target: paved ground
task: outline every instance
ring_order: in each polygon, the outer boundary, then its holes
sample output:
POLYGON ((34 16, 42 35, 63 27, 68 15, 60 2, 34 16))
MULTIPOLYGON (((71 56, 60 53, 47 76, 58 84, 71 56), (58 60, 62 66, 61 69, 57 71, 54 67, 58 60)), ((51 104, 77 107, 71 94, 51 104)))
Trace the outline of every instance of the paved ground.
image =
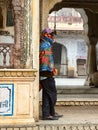
MULTIPOLYGON (((40 121, 37 123, 41 125, 46 124, 57 125, 58 123, 58 125, 65 124, 98 124, 98 106, 57 106, 56 108, 56 112, 60 113, 58 114, 63 114, 63 117, 56 121, 43 121, 41 117, 41 105, 40 108, 40 121)), ((80 87, 84 87, 85 79, 77 79, 73 78, 75 79, 69 78, 70 79, 66 78, 59 78, 57 79, 56 77, 56 85, 58 86, 62 86, 66 88, 67 87, 75 88, 76 86, 80 87)), ((70 95, 64 95, 63 101, 64 100, 68 100, 66 101, 72 100, 73 100, 73 99, 78 101, 79 100, 85 100, 90 101, 88 100, 92 101, 95 100, 93 101, 98 101, 98 94, 84 94, 86 95, 82 94, 76 94, 78 95, 72 94, 74 95, 68 94, 70 95)), ((57 99, 60 100, 61 100, 62 96, 57 99)))
MULTIPOLYGON (((56 110, 59 114, 63 114, 63 117, 61 118, 58 119, 60 120, 52 121, 47 121, 41 120, 41 112, 40 113, 40 122, 39 120, 38 124, 98 124, 98 106, 63 106, 65 107, 58 106, 57 108, 56 106, 56 110)), ((41 107, 40 110, 41 111, 41 107)))
MULTIPOLYGON (((71 125, 72 123, 72 127, 74 125, 81 125, 83 126, 82 128, 83 130, 87 130, 88 129, 84 129, 84 124, 85 125, 90 125, 88 124, 92 125, 97 124, 98 126, 98 105, 94 106, 88 106, 82 105, 84 106, 56 106, 56 112, 60 113, 58 114, 63 114, 63 117, 58 120, 54 121, 46 121, 42 120, 41 113, 41 105, 40 108, 40 120, 37 124, 41 126, 45 125, 49 126, 49 125, 53 126, 54 125, 71 125)), ((78 88, 76 87, 83 89, 83 90, 88 86, 84 86, 85 80, 86 79, 80 78, 82 79, 70 78, 58 78, 54 79, 56 80, 56 85, 57 87, 62 86, 62 88, 68 89, 69 87, 69 89, 78 88)), ((66 94, 58 95, 58 100, 63 101, 63 100, 66 101, 79 101, 77 100, 82 101, 98 101, 98 95, 97 93, 91 94, 86 94, 82 93, 84 94, 66 94)), ((98 91, 97 88, 92 91, 98 91)), ((89 126, 88 130, 92 130, 89 126)), ((55 128, 54 128, 53 130, 59 130, 55 128)), ((62 129, 62 130, 65 130, 65 128, 62 129)), ((47 129, 46 127, 45 130, 47 129)), ((89 89, 88 87, 87 89, 89 89)), ((92 89, 91 87, 90 89, 92 89)), ((52 130, 52 128, 50 129, 52 130)), ((60 127, 60 130, 61 130, 61 129, 60 127)), ((77 130, 79 130, 78 128, 77 130)))

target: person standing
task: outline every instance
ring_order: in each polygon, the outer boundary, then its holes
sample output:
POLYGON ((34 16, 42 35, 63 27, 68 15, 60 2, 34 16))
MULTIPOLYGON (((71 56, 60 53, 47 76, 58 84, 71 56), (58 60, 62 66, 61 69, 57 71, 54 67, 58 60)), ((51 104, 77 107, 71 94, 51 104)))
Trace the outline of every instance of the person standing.
POLYGON ((39 60, 40 64, 40 84, 42 87, 42 119, 45 120, 59 120, 57 119, 61 116, 57 114, 55 112, 55 106, 57 98, 57 92, 56 88, 55 81, 54 77, 53 77, 56 72, 56 69, 54 67, 54 61, 53 57, 52 48, 54 41, 54 36, 53 31, 49 28, 47 28, 43 30, 41 34, 40 43, 40 53, 39 57, 40 61, 39 60))

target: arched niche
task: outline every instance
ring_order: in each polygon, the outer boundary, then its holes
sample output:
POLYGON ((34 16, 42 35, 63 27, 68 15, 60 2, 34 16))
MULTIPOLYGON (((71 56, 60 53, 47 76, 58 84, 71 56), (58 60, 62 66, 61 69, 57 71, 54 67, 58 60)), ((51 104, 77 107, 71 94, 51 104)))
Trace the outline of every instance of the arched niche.
POLYGON ((55 42, 53 45, 53 55, 54 59, 55 67, 58 71, 57 77, 58 76, 67 76, 67 68, 68 70, 67 66, 68 68, 67 57, 67 48, 61 43, 55 42))

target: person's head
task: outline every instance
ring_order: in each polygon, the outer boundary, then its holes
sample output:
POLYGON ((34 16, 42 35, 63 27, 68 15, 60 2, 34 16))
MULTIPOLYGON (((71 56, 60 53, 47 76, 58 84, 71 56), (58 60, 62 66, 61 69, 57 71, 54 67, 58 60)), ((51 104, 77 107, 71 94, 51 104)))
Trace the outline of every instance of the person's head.
POLYGON ((53 40, 54 40, 54 34, 53 30, 49 28, 46 28, 42 31, 41 35, 49 38, 53 40))

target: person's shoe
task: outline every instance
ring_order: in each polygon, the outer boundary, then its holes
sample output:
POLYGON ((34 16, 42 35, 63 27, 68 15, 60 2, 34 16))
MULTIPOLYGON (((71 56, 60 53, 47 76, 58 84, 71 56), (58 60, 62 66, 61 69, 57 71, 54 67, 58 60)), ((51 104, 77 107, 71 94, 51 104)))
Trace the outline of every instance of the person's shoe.
POLYGON ((64 116, 63 115, 59 115, 58 113, 55 113, 54 117, 60 118, 64 116))
POLYGON ((52 116, 47 116, 49 117, 44 117, 43 120, 58 120, 58 117, 52 116))

